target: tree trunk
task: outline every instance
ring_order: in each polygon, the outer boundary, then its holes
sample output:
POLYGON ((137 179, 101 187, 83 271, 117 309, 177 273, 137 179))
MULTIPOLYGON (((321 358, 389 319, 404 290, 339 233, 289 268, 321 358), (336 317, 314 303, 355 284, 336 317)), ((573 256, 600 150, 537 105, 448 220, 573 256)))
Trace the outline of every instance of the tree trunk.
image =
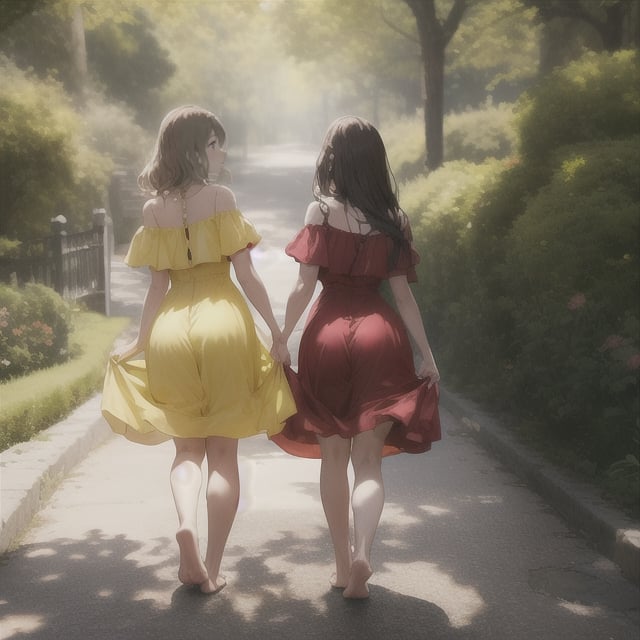
POLYGON ((607 18, 600 33, 603 41, 604 48, 609 52, 613 52, 623 48, 625 19, 628 11, 631 12, 632 6, 625 6, 621 3, 606 8, 606 14, 607 18))
POLYGON ((442 166, 444 159, 444 137, 443 130, 444 108, 444 80, 445 50, 448 43, 455 32, 466 8, 466 0, 455 0, 447 17, 442 24, 437 17, 435 9, 435 0, 405 0, 415 16, 424 71, 424 88, 425 92, 424 109, 426 160, 426 167, 430 172, 442 166))
POLYGON ((444 161, 444 134, 443 130, 444 108, 444 47, 432 41, 425 62, 425 102, 424 109, 425 115, 426 151, 426 166, 429 171, 433 171, 442 165, 444 161))
POLYGON ((88 74, 87 55, 82 7, 78 4, 75 8, 71 17, 70 42, 71 54, 74 72, 74 85, 75 91, 82 102, 84 100, 88 74))

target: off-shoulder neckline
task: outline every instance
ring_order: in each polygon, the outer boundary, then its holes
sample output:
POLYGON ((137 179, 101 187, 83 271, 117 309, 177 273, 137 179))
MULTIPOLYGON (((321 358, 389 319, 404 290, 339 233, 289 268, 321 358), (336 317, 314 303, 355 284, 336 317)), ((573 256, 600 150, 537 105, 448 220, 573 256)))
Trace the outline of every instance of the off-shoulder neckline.
POLYGON ((307 227, 316 227, 324 229, 328 229, 352 236, 361 238, 365 239, 386 236, 386 234, 378 231, 365 234, 360 233, 338 228, 327 223, 309 223, 304 226, 307 227))
MULTIPOLYGON (((211 221, 226 214, 237 214, 242 215, 238 209, 217 212, 207 217, 193 222, 189 222, 186 226, 190 228, 196 225, 211 221)), ((140 228, 148 230, 175 230, 182 231, 185 227, 184 225, 176 226, 147 226, 143 224, 140 228)))

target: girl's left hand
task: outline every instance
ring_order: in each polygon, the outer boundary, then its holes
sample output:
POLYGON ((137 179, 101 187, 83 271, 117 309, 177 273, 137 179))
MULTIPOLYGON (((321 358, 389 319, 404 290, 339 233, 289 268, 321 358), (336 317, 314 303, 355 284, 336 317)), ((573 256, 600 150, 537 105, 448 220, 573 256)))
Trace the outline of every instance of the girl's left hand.
POLYGON ((428 388, 431 388, 433 385, 438 383, 440 379, 440 375, 438 369, 433 360, 424 360, 420 366, 417 370, 418 377, 425 379, 429 378, 428 388))
POLYGON ((274 340, 273 345, 270 352, 272 357, 277 361, 285 365, 291 365, 291 360, 290 353, 288 349, 287 342, 282 339, 278 340, 274 340))
POLYGON ((140 346, 137 341, 137 340, 132 342, 127 345, 120 347, 116 349, 111 352, 110 356, 118 361, 126 360, 143 351, 143 347, 140 346))

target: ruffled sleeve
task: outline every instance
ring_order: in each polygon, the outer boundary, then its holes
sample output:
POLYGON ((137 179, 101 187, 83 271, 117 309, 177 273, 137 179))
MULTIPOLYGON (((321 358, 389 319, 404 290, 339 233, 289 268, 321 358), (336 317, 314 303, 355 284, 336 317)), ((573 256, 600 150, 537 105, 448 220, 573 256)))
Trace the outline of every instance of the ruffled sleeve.
POLYGON ((318 225, 306 225, 285 248, 285 253, 294 258, 297 262, 325 267, 329 267, 329 256, 327 246, 326 227, 318 225))
POLYGON ((248 220, 238 211, 232 211, 218 214, 212 219, 217 223, 220 246, 220 251, 223 256, 230 256, 240 250, 253 247, 260 242, 261 238, 252 223, 248 220))
POLYGON ((408 219, 406 219, 406 223, 404 228, 404 232, 406 243, 399 255, 397 264, 394 269, 389 272, 389 277, 405 275, 409 282, 417 282, 417 276, 415 267, 420 261, 420 257, 414 247, 412 233, 408 219))
POLYGON ((173 270, 186 269, 201 263, 221 261, 242 249, 254 247, 261 239, 254 226, 238 210, 218 213, 209 218, 188 225, 188 240, 184 227, 140 227, 132 239, 125 261, 131 267, 149 266, 156 270, 172 269, 173 270), (191 249, 192 261, 188 260, 188 248, 191 249))

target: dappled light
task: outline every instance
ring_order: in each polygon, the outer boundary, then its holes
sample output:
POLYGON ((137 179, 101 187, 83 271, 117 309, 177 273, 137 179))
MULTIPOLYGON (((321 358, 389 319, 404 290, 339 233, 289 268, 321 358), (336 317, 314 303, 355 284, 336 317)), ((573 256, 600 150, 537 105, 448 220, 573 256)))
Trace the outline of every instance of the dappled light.
MULTIPOLYGON (((0 559, 0 640, 172 639, 261 640, 524 640, 624 639, 636 637, 640 621, 637 588, 640 502, 640 304, 639 197, 640 153, 640 2, 618 0, 0 0, 0 430, 3 555, 0 559), (321 151, 327 128, 336 118, 353 114, 373 124, 383 139, 391 187, 410 224, 404 228, 420 258, 411 290, 440 374, 441 437, 426 454, 383 458, 384 506, 372 546, 369 598, 356 599, 331 586, 337 564, 320 493, 321 460, 291 457, 262 434, 239 442, 239 503, 221 562, 227 585, 213 596, 183 584, 169 472, 175 445, 169 440, 151 448, 105 437, 99 395, 109 351, 135 338, 150 278, 148 270, 128 267, 124 258, 149 197, 175 198, 171 191, 145 192, 138 183, 165 113, 187 103, 212 111, 224 126, 208 141, 225 160, 215 171, 196 153, 200 173, 193 191, 232 197, 207 181, 232 189, 238 218, 246 215, 260 237, 241 244, 267 291, 278 326, 287 318, 287 299, 304 271, 285 249, 313 213, 315 164, 324 158, 332 200, 348 221, 351 194, 338 192, 338 146, 321 151)), ((190 540, 192 557, 209 555, 205 479, 198 495, 198 529, 190 540)), ((323 284, 319 283, 288 342, 295 371, 300 336, 323 284)), ((351 560, 344 526, 340 574, 357 575, 351 560)), ((363 481, 357 501, 383 494, 377 480, 363 481)), ((190 262, 197 234, 188 226, 186 195, 182 212, 190 262)), ((269 350, 273 336, 256 313, 257 335, 269 350)), ((225 352, 224 383, 238 352, 225 352)), ((184 240, 180 221, 171 231, 184 240)))

